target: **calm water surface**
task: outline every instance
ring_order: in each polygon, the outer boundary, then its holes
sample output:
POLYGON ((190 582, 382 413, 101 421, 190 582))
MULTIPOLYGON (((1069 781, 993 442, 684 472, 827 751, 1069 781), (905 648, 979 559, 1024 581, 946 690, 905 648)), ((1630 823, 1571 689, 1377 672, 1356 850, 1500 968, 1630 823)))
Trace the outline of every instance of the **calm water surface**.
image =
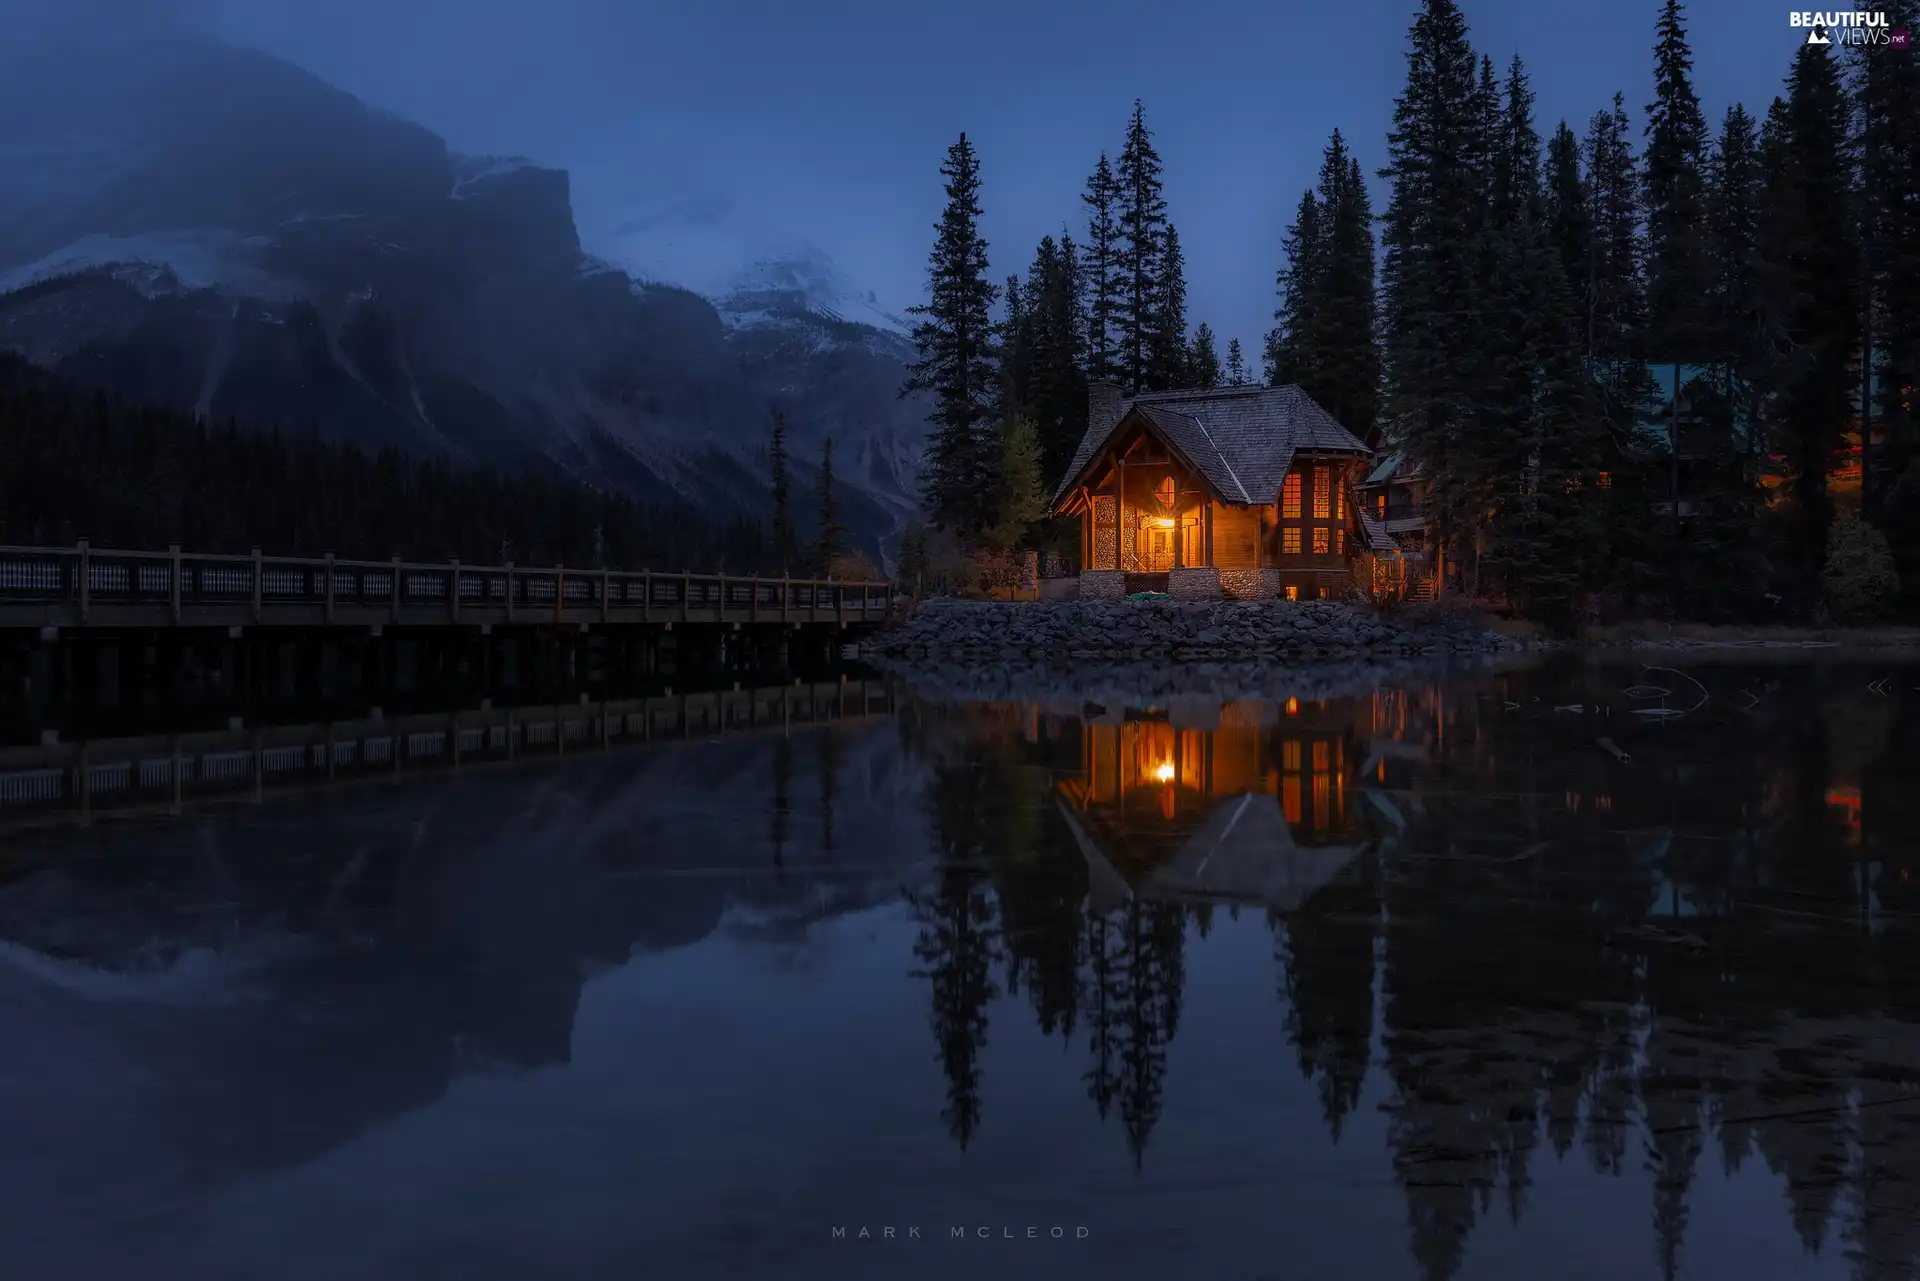
POLYGON ((1172 1278, 1906 1278, 1920 1252, 1920 668, 1886 662, 1677 662, 1685 671, 1547 667, 1306 701, 920 704, 863 723, 649 748, 90 828, 0 834, 0 1257, 18 1278, 1172 1278))

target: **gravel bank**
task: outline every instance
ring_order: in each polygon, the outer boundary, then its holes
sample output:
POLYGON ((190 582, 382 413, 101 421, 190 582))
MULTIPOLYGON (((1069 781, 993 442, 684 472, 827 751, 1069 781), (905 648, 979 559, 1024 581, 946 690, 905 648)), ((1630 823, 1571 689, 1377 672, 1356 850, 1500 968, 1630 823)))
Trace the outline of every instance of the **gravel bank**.
POLYGON ((1113 601, 993 602, 934 600, 863 646, 863 655, 880 660, 1073 660, 1077 662, 1150 660, 1250 662, 1382 659, 1410 656, 1484 656, 1514 653, 1526 648, 1521 642, 1479 629, 1460 617, 1392 616, 1337 602, 1241 601, 1192 602, 1119 600, 1113 601))

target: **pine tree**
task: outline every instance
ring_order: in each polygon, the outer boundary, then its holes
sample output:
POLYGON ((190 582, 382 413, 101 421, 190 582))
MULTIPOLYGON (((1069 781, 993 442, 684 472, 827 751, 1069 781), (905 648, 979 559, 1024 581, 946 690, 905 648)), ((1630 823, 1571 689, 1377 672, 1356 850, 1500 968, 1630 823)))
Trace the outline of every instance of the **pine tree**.
POLYGON ((1277 326, 1266 336, 1264 377, 1269 386, 1295 385, 1309 376, 1312 368, 1313 326, 1319 312, 1318 288, 1324 277, 1325 239, 1321 226, 1321 211, 1318 198, 1312 188, 1303 193, 1294 219, 1283 242, 1283 261, 1275 276, 1280 303, 1274 314, 1277 326))
POLYGON ((1758 453, 1754 391, 1765 355, 1762 326, 1760 219, 1763 196, 1758 134, 1753 118, 1738 103, 1728 109, 1709 163, 1705 197, 1708 270, 1705 349, 1713 355, 1712 377, 1739 425, 1745 454, 1758 453))
POLYGON ((1856 407, 1852 367, 1860 330, 1857 241, 1846 219, 1834 216, 1853 201, 1847 132, 1849 102, 1828 46, 1800 46, 1784 98, 1769 115, 1767 210, 1763 235, 1783 296, 1787 359, 1779 377, 1775 432, 1790 475, 1795 512, 1794 542, 1805 592, 1811 593, 1826 550, 1832 508, 1826 478, 1836 463, 1856 407))
POLYGON ((1477 335, 1469 305, 1475 294, 1474 234, 1482 219, 1484 187, 1473 161, 1487 120, 1475 80, 1476 62, 1464 19, 1453 0, 1425 0, 1411 30, 1406 87, 1396 100, 1386 169, 1392 192, 1383 220, 1382 315, 1388 376, 1386 401, 1392 434, 1428 478, 1428 514, 1438 540, 1447 547, 1469 529, 1473 516, 1470 481, 1453 466, 1472 410, 1477 335))
POLYGON ((1538 223, 1543 215, 1543 194, 1541 188, 1540 139, 1531 119, 1534 96, 1522 61, 1516 53, 1510 63, 1501 110, 1500 134, 1493 152, 1490 209, 1495 223, 1508 226, 1523 221, 1538 223))
POLYGON ((772 510, 771 515, 771 542, 777 565, 783 572, 792 562, 797 542, 791 510, 791 481, 786 442, 786 425, 784 413, 776 408, 773 412, 768 454, 772 510))
POLYGON ((1116 319, 1118 338, 1115 361, 1122 388, 1131 395, 1149 388, 1154 382, 1156 345, 1165 329, 1163 317, 1169 280, 1163 260, 1168 243, 1167 209, 1162 187, 1162 165, 1144 120, 1144 105, 1136 101, 1118 168, 1115 208, 1117 213, 1119 298, 1116 319))
POLYGON ((1591 193, 1582 168, 1580 141, 1566 123, 1561 121, 1548 147, 1543 196, 1545 229, 1573 294, 1577 316, 1583 319, 1588 314, 1586 291, 1592 247, 1591 193))
POLYGON ((1592 386, 1576 331, 1572 296, 1544 217, 1538 135, 1532 123, 1532 94, 1521 62, 1513 60, 1489 148, 1493 178, 1485 224, 1477 240, 1483 277, 1476 310, 1481 335, 1477 364, 1468 371, 1478 386, 1477 410, 1453 465, 1456 490, 1483 515, 1476 572, 1482 587, 1499 591, 1531 617, 1568 620, 1592 566, 1601 432, 1592 386))
POLYGON ((1085 426, 1087 389, 1082 367, 1084 358, 1081 295, 1082 276, 1076 247, 1070 235, 1064 235, 1057 245, 1051 236, 1042 238, 1022 296, 1025 321, 1015 381, 1018 393, 1012 401, 1036 423, 1045 475, 1049 482, 1057 481, 1070 461, 1085 426))
POLYGON ((1679 0, 1666 0, 1658 26, 1654 102, 1648 106, 1647 143, 1643 176, 1646 235, 1646 294, 1650 353, 1661 363, 1697 360, 1708 343, 1702 304, 1708 294, 1705 204, 1705 164, 1708 133, 1691 80, 1692 62, 1679 0))
POLYGON ((817 492, 819 530, 814 559, 817 573, 823 575, 830 574, 836 561, 845 551, 846 528, 841 524, 839 499, 834 490, 833 442, 830 436, 823 441, 817 492))
POLYGON ((1197 388, 1215 388, 1221 384, 1222 372, 1216 348, 1215 337, 1209 325, 1203 322, 1196 329, 1187 364, 1190 385, 1197 388))
MULTIPOLYGON (((1866 286, 1871 306, 1875 380, 1878 387, 1874 414, 1880 442, 1869 458, 1865 511, 1887 529, 1909 597, 1920 601, 1920 417, 1916 417, 1912 390, 1920 386, 1920 58, 1891 55, 1885 48, 1867 48, 1858 62, 1857 95, 1859 109, 1864 253, 1867 259, 1866 286)), ((1891 29, 1920 29, 1920 5, 1914 0, 1890 0, 1875 7, 1887 13, 1891 29)))
POLYGON ((1000 375, 996 407, 1002 415, 1024 411, 1030 383, 1034 329, 1019 276, 1015 274, 1007 276, 1003 288, 1004 311, 997 336, 1000 375))
POLYGON ((1043 488, 1041 451, 1035 424, 1025 415, 1014 415, 1002 420, 998 428, 999 459, 996 470, 998 481, 995 520, 984 541, 995 550, 1006 551, 1016 549, 1027 541, 1035 525, 1046 513, 1046 494, 1043 488))
POLYGON ((1240 387, 1247 384, 1247 374, 1240 340, 1236 337, 1230 340, 1228 348, 1225 373, 1227 386, 1240 387))
POLYGON ((1085 251, 1081 256, 1082 281, 1079 289, 1086 310, 1085 371, 1088 380, 1118 383, 1123 379, 1119 363, 1119 328, 1123 294, 1121 233, 1118 210, 1120 194, 1118 181, 1103 152, 1081 198, 1088 215, 1088 237, 1085 251))
POLYGON ((964 132, 948 152, 942 168, 947 199, 929 264, 929 302, 910 311, 921 318, 913 330, 916 358, 909 366, 903 394, 925 390, 934 396, 933 426, 922 483, 924 507, 935 524, 967 540, 989 525, 994 507, 996 450, 990 415, 999 389, 990 312, 998 291, 987 277, 987 244, 978 227, 980 178, 978 158, 964 132))
POLYGON ((1644 261, 1637 166, 1628 139, 1629 123, 1622 94, 1615 93, 1611 111, 1594 115, 1585 146, 1594 220, 1585 280, 1587 354, 1601 382, 1603 410, 1614 438, 1626 445, 1650 419, 1657 394, 1647 369, 1644 261))
POLYGON ((1186 330, 1186 287, 1184 277, 1184 260, 1176 228, 1169 224, 1165 229, 1160 263, 1161 275, 1153 321, 1152 339, 1153 347, 1147 390, 1170 390, 1184 388, 1192 383, 1188 361, 1190 351, 1186 330))
POLYGON ((1377 440, 1381 374, 1372 210, 1358 161, 1347 152, 1343 140, 1336 129, 1322 157, 1321 202, 1326 215, 1325 275, 1321 288, 1323 314, 1318 325, 1316 398, 1340 423, 1369 444, 1377 440))

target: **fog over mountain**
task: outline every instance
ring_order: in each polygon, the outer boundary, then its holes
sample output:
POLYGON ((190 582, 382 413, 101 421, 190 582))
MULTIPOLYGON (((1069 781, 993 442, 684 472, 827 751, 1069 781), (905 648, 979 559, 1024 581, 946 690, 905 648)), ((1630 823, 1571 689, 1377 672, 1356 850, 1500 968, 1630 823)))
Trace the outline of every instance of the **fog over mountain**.
POLYGON ((583 252, 566 173, 529 158, 461 155, 424 127, 378 112, 295 65, 153 12, 125 25, 45 21, 0 49, 0 309, 0 345, 93 385, 253 424, 317 425, 360 442, 517 466, 551 464, 592 483, 717 510, 762 506, 765 441, 774 405, 786 411, 801 482, 831 435, 850 527, 879 550, 909 514, 925 407, 897 396, 908 348, 897 319, 808 244, 772 238, 728 264, 739 242, 710 211, 664 203, 615 229, 618 260, 583 252))

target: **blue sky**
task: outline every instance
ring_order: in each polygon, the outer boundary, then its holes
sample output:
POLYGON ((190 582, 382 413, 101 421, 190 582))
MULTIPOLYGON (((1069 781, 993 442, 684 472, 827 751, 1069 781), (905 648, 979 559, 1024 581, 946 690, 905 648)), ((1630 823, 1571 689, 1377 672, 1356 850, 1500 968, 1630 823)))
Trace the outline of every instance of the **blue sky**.
MULTIPOLYGON (((714 210, 747 253, 773 233, 813 242, 892 307, 918 301, 940 192, 937 170, 945 148, 966 129, 983 155, 985 219, 997 276, 1025 267, 1040 236, 1080 220, 1078 194, 1101 149, 1116 150, 1134 97, 1143 99, 1165 163, 1168 200, 1187 252, 1191 317, 1256 350, 1270 319, 1280 237, 1331 128, 1341 127, 1370 171, 1382 164, 1392 98, 1402 82, 1411 0, 1349 0, 1311 5, 1257 0, 1112 0, 1066 4, 1035 0, 807 0, 327 0, 197 0, 228 34, 287 56, 377 105, 432 126, 461 151, 519 153, 572 170, 577 218, 589 250, 619 252, 618 227, 675 206, 714 210)), ((1562 116, 1578 128, 1621 89, 1640 128, 1649 96, 1656 0, 1473 0, 1465 5, 1475 45, 1502 65, 1517 50, 1530 64, 1544 133, 1562 116)), ((1779 87, 1798 41, 1785 11, 1729 0, 1700 0, 1688 6, 1698 86, 1711 122, 1738 99, 1760 114, 1779 87)))

